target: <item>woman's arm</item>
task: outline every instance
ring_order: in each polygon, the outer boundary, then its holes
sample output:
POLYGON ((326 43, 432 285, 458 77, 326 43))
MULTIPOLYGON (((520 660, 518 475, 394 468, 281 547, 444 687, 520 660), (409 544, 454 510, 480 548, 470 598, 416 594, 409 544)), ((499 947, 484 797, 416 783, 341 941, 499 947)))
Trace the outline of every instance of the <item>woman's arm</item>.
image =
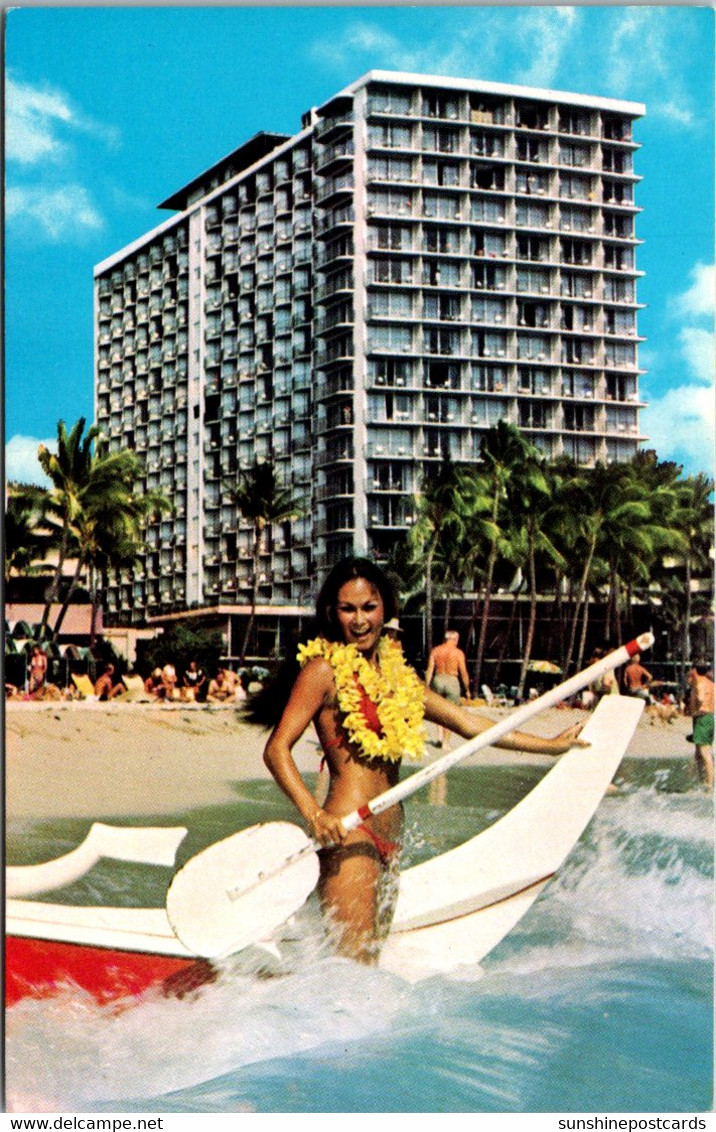
MULTIPOLYGON (((473 738, 489 729, 495 721, 451 703, 428 689, 426 693, 426 719, 447 728, 467 739, 473 738)), ((578 724, 549 739, 515 730, 493 744, 503 749, 554 755, 561 754, 575 746, 588 746, 585 742, 576 738, 584 725, 578 724)))
POLYGON ((302 779, 292 755, 292 749, 312 720, 324 705, 333 688, 333 673, 329 664, 322 658, 314 658, 301 671, 294 685, 286 707, 264 750, 264 762, 279 786, 294 804, 316 838, 323 844, 341 841, 346 835, 338 816, 328 814, 318 805, 315 798, 302 779))

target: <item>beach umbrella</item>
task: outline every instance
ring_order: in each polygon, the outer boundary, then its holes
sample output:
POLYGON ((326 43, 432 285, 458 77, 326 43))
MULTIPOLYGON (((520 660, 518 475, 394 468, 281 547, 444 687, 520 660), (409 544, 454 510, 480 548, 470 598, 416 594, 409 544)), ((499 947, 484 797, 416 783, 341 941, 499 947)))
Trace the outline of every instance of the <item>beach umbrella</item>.
POLYGON ((533 660, 528 663, 528 671, 540 673, 557 674, 561 674, 562 669, 555 664, 545 660, 533 660))

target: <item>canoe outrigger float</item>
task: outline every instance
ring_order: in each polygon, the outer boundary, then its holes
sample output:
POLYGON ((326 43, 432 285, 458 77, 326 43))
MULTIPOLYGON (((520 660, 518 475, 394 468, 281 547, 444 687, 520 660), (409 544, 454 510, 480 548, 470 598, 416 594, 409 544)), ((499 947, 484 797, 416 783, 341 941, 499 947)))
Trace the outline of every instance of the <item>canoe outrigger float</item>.
MULTIPOLYGON (((29 899, 65 886, 87 873, 101 856, 169 867, 187 831, 183 828, 135 829, 94 824, 86 840, 72 852, 42 865, 8 867, 6 889, 6 1007, 27 996, 43 998, 75 985, 102 1003, 136 997, 153 988, 177 995, 213 979, 223 959, 240 952, 268 971, 284 969, 297 945, 296 914, 316 882, 315 846, 297 826, 277 821, 238 832, 192 857, 174 877, 163 908, 80 906, 29 899), (274 860, 266 865, 266 844, 272 845, 274 860)), ((513 809, 484 831, 455 848, 403 871, 393 925, 381 953, 380 967, 412 980, 477 964, 512 930, 565 860, 595 812, 624 755, 644 707, 640 699, 604 696, 581 733, 590 746, 569 750, 513 809)), ((480 747, 485 746, 557 700, 555 688, 372 801, 370 813, 395 803, 387 797, 400 788, 406 795, 438 775, 480 747)), ((598 676, 603 660, 559 687, 565 697, 576 680, 582 688, 598 676)), ((610 655, 613 668, 650 642, 644 637, 610 655)))

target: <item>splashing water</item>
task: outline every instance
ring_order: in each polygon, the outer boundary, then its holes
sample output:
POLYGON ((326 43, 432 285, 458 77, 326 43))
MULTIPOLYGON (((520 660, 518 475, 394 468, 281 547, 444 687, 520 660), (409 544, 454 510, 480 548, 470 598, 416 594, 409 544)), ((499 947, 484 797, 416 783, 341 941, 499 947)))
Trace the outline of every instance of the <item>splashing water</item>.
MULTIPOLYGON (((640 1111, 702 1111, 711 1105, 711 1055, 712 824, 709 800, 697 793, 670 795, 652 786, 607 799, 563 869, 514 932, 479 967, 455 977, 435 977, 413 986, 382 970, 364 968, 307 946, 305 963, 284 978, 260 979, 228 966, 219 980, 187 999, 148 998, 120 1014, 69 991, 51 1000, 22 1002, 8 1013, 6 1074, 10 1106, 19 1111, 381 1112, 640 1111)), ((426 804, 410 810, 414 846, 433 845, 436 814, 426 804)))

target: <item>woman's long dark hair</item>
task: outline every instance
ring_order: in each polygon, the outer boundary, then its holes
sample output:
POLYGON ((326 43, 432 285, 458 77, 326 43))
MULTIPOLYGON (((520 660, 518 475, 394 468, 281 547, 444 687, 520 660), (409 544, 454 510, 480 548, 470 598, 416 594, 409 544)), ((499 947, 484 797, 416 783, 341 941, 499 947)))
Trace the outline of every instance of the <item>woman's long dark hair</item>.
MULTIPOLYGON (((342 633, 336 617, 336 607, 339 591, 348 582, 354 579, 364 579, 378 590, 383 602, 385 622, 398 615, 397 601, 392 584, 382 570, 369 559, 351 556, 343 559, 334 566, 324 582, 316 602, 316 616, 311 628, 304 636, 304 641, 318 635, 332 641, 342 641, 342 633)), ((267 728, 273 728, 279 720, 287 703, 300 668, 295 655, 300 641, 297 640, 293 653, 282 664, 274 680, 258 694, 249 700, 244 711, 245 718, 251 722, 267 728)))

